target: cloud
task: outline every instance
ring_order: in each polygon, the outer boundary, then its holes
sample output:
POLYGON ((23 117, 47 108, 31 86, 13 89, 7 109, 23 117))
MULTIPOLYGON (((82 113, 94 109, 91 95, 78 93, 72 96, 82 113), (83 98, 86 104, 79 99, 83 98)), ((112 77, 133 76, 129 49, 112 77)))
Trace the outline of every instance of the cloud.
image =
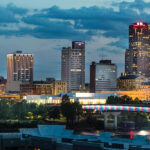
POLYGON ((0 6, 0 23, 17 23, 18 22, 17 18, 15 18, 14 14, 12 12, 5 8, 0 6))
MULTIPOLYGON (((150 17, 146 10, 150 5, 150 3, 147 3, 141 0, 139 1, 137 0, 133 2, 119 2, 113 4, 119 9, 115 10, 111 8, 93 6, 89 7, 74 8, 68 9, 63 9, 59 7, 55 6, 46 9, 38 10, 30 10, 22 8, 17 7, 11 3, 5 7, 0 6, 0 24, 1 46, 1 53, 3 60, 8 52, 9 48, 11 50, 9 52, 14 52, 14 50, 21 49, 25 52, 33 52, 35 55, 35 75, 36 79, 40 79, 42 77, 53 76, 60 79, 60 69, 61 47, 66 46, 71 46, 71 40, 86 40, 86 80, 88 80, 89 72, 89 66, 92 61, 98 61, 102 58, 102 54, 106 59, 111 59, 113 63, 115 63, 118 65, 119 71, 123 72, 124 58, 124 51, 128 46, 128 26, 132 23, 140 20, 148 22, 150 17), (12 24, 16 27, 17 28, 11 28, 12 24), (5 42, 7 39, 7 43, 5 42)), ((1 65, 2 70, 6 69, 6 62, 4 68, 4 64, 1 65)))
POLYGON ((19 23, 19 21, 16 15, 22 16, 26 14, 28 11, 28 10, 24 8, 20 8, 15 6, 13 4, 9 4, 5 7, 0 6, 0 26, 4 26, 5 25, 4 24, 6 25, 5 26, 9 26, 7 25, 5 23, 9 24, 10 23, 19 23))
POLYGON ((27 13, 29 10, 25 8, 21 8, 17 7, 11 3, 7 5, 6 10, 7 10, 13 13, 18 15, 22 15, 27 14, 27 13))
POLYGON ((114 3, 114 5, 117 5, 119 9, 116 11, 112 8, 99 7, 95 6, 89 7, 82 7, 78 9, 73 8, 69 9, 62 9, 56 6, 54 6, 50 8, 44 9, 37 13, 33 15, 24 17, 22 20, 24 23, 29 24, 35 25, 35 30, 34 28, 30 35, 40 38, 57 38, 72 39, 79 38, 83 40, 87 40, 92 39, 91 37, 95 35, 102 35, 105 37, 109 37, 118 38, 121 40, 119 41, 111 44, 113 45, 117 44, 116 45, 120 47, 125 48, 125 42, 127 42, 128 36, 128 27, 130 24, 139 20, 147 21, 148 20, 150 16, 144 11, 143 10, 150 6, 150 3, 147 3, 142 0, 137 0, 133 2, 126 2, 124 1, 119 3, 114 3), (105 32, 99 34, 98 31, 103 31, 105 32), (34 33, 37 32, 38 36, 34 33), (71 20, 74 23, 70 23, 71 20), (138 11, 135 10, 137 9, 138 11), (141 18, 142 15, 142 20, 141 18))
MULTIPOLYGON (((124 48, 126 44, 123 42, 127 42, 128 36, 128 25, 141 19, 141 15, 143 21, 147 21, 149 19, 150 15, 143 11, 150 6, 150 3, 145 2, 142 0, 136 0, 133 2, 128 2, 124 1, 115 3, 112 4, 118 7, 118 11, 114 10, 113 8, 99 7, 96 6, 76 8, 66 9, 59 8, 58 6, 53 6, 53 7, 36 11, 30 15, 29 10, 23 8, 19 8, 13 5, 14 4, 10 4, 5 8, 2 9, 9 13, 12 21, 19 21, 18 30, 8 29, 10 30, 0 30, 0 35, 12 36, 13 34, 16 36, 22 36, 29 35, 37 38, 46 39, 65 39, 76 40, 74 39, 83 40, 91 40, 93 36, 98 35, 102 36, 107 37, 119 38, 121 40, 110 44, 124 48), (22 14, 23 16, 20 21, 15 18, 15 14, 22 14), (21 22, 27 26, 25 27, 19 26, 21 22), (102 30, 104 32, 98 32, 102 30)), ((6 15, 0 15, 1 18, 6 15)))

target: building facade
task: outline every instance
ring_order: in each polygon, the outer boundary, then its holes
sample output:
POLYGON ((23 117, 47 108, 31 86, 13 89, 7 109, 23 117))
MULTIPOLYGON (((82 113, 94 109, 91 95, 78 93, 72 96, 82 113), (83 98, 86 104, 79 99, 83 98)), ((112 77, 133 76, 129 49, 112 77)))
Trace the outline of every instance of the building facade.
POLYGON ((58 80, 54 81, 52 85, 52 89, 53 93, 51 94, 56 95, 57 95, 61 93, 67 93, 67 81, 63 81, 58 80))
POLYGON ((120 95, 116 93, 111 93, 112 92, 108 93, 64 93, 57 95, 27 95, 25 98, 25 99, 27 102, 28 103, 46 104, 56 104, 60 105, 62 101, 63 96, 67 94, 68 95, 71 102, 78 102, 82 105, 93 104, 106 104, 107 98, 110 96, 120 96, 120 95))
POLYGON ((55 95, 63 93, 67 93, 67 82, 63 81, 60 81, 56 80, 51 83, 48 82, 50 81, 35 81, 31 84, 21 84, 20 87, 20 94, 22 97, 28 95, 55 95))
POLYGON ((33 80, 33 54, 23 54, 22 51, 18 51, 12 54, 8 54, 7 57, 7 82, 19 81, 22 82, 27 82, 31 83, 33 80))
POLYGON ((61 64, 61 80, 63 81, 67 81, 67 88, 68 92, 76 91, 80 91, 85 89, 85 42, 77 41, 73 41, 72 44, 72 49, 71 47, 65 48, 62 49, 61 64))
POLYGON ((129 26, 129 49, 126 50, 125 55, 125 72, 127 75, 138 74, 144 75, 146 77, 150 77, 150 25, 146 23, 142 22, 138 22, 129 26))
POLYGON ((42 94, 47 95, 51 95, 52 93, 52 84, 44 83, 42 83, 38 82, 40 83, 26 84, 21 84, 20 87, 20 94, 21 96, 30 95, 44 95, 42 94))
POLYGON ((139 89, 135 90, 121 91, 122 90, 118 91, 103 91, 100 93, 113 93, 114 94, 115 93, 120 95, 121 98, 122 96, 126 95, 130 97, 134 100, 137 98, 142 101, 150 101, 150 88, 146 88, 148 89, 139 89))
POLYGON ((143 76, 138 74, 136 75, 124 75, 118 78, 117 81, 117 87, 118 89, 129 90, 133 90, 140 89, 142 84, 142 83, 146 81, 146 78, 143 76))
POLYGON ((117 67, 116 65, 111 63, 111 60, 102 60, 98 63, 92 62, 91 66, 90 67, 90 92, 99 92, 105 90, 115 90, 117 87, 117 67))

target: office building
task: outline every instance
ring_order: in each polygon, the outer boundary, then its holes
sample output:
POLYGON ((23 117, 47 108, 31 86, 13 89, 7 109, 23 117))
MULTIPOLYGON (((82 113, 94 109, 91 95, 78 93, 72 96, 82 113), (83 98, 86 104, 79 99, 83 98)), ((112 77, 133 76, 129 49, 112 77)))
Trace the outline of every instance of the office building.
POLYGON ((56 95, 63 93, 67 93, 67 81, 63 81, 57 80, 53 82, 52 85, 52 89, 53 93, 51 94, 56 95))
POLYGON ((7 77, 6 92, 13 93, 19 93, 20 91, 20 84, 25 83, 32 83, 33 81, 33 54, 23 54, 22 51, 17 51, 12 54, 8 54, 7 57, 7 77))
POLYGON ((124 75, 120 76, 117 80, 117 87, 118 89, 129 90, 133 90, 140 89, 142 83, 146 81, 146 78, 143 76, 139 74, 135 74, 137 75, 124 75))
POLYGON ((16 52, 12 54, 8 54, 7 57, 7 82, 18 81, 23 82, 27 82, 31 83, 33 80, 33 54, 23 54, 22 51, 16 51, 16 52))
POLYGON ((116 65, 111 63, 111 60, 102 60, 98 63, 94 62, 93 61, 90 67, 90 92, 94 93, 95 92, 99 92, 105 90, 115 90, 117 87, 117 67, 116 65))
POLYGON ((52 82, 50 82, 46 80, 47 81, 35 81, 31 84, 21 84, 20 87, 20 93, 21 97, 28 95, 55 95, 63 93, 67 93, 67 82, 65 81, 61 81, 55 80, 52 82))
POLYGON ((0 76, 0 94, 5 94, 6 90, 6 84, 7 80, 2 76, 0 76))
POLYGON ((42 94, 47 95, 51 95, 52 93, 52 84, 50 84, 44 81, 35 81, 31 84, 21 84, 20 87, 20 94, 21 96, 30 95, 44 95, 42 94))
POLYGON ((77 41, 73 41, 72 44, 72 48, 70 47, 66 48, 66 47, 62 49, 61 66, 61 80, 63 81, 67 81, 67 88, 68 92, 77 91, 81 91, 85 89, 85 42, 77 41))
POLYGON ((150 77, 150 24, 148 24, 144 22, 138 22, 129 26, 129 49, 126 50, 125 55, 125 72, 127 75, 138 74, 144 75, 146 77, 150 77))

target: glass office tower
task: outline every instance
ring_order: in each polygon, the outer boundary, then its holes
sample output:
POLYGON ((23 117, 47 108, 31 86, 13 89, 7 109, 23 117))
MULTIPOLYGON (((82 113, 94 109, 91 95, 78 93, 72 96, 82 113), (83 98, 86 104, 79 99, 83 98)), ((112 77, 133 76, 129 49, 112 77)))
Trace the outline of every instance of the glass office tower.
POLYGON ((140 74, 145 76, 146 77, 150 77, 150 24, 148 24, 144 22, 138 22, 129 26, 129 49, 126 50, 125 55, 125 72, 127 75, 136 74, 140 74))

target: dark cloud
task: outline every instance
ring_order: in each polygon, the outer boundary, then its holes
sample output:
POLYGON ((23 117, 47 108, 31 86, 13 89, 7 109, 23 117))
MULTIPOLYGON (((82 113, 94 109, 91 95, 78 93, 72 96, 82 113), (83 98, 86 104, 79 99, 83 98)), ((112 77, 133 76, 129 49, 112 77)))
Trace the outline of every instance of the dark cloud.
MULTIPOLYGON (((106 38, 117 38, 118 41, 106 44, 105 45, 102 49, 97 49, 97 52, 93 44, 93 50, 91 47, 91 51, 87 51, 88 56, 92 56, 93 53, 99 54, 100 59, 103 56, 107 58, 108 55, 112 59, 114 63, 118 63, 119 68, 122 68, 124 60, 120 61, 125 57, 118 58, 125 55, 123 49, 128 48, 128 26, 132 23, 140 20, 141 21, 149 22, 150 15, 145 13, 145 9, 150 7, 150 3, 147 3, 142 0, 136 0, 133 2, 126 2, 116 3, 112 4, 119 8, 117 12, 112 8, 107 8, 94 6, 90 7, 84 7, 77 9, 74 8, 70 9, 62 9, 56 6, 47 9, 39 10, 32 10, 32 14, 29 10, 23 8, 19 8, 11 4, 5 7, 0 6, 0 35, 8 36, 14 36, 18 37, 30 36, 41 39, 68 39, 68 41, 73 40, 91 40, 91 37, 95 36, 100 37, 104 36, 106 38), (15 29, 10 27, 12 23, 15 24, 15 29), (122 50, 119 48, 114 48, 119 47, 123 48, 122 50), (110 48, 110 46, 115 46, 113 47, 110 48)), ((49 52, 49 50, 43 52, 43 45, 41 43, 41 50, 37 51, 35 57, 37 60, 35 66, 35 74, 41 77, 46 75, 47 76, 54 76, 60 73, 60 53, 57 49, 61 50, 62 45, 56 45, 60 42, 57 41, 55 46, 52 48, 54 51, 49 52), (50 61, 49 56, 55 59, 50 61), (41 64, 41 58, 44 58, 43 62, 41 64), (52 73, 49 75, 50 71, 52 73), (52 69, 55 68, 55 71, 52 69)), ((14 49, 14 45, 18 45, 20 38, 14 43, 9 47, 14 49)), ((24 42, 17 47, 28 45, 28 44, 24 42)), ((89 59, 86 62, 86 67, 89 68, 89 59)), ((29 47, 33 44, 33 40, 29 45, 29 47)), ((93 56, 90 61, 96 59, 93 56)), ((4 59, 4 55, 2 51, 2 55, 4 59)), ((38 42, 34 44, 37 45, 38 42)))
POLYGON ((84 7, 77 9, 73 8, 69 9, 62 9, 56 6, 38 11, 34 11, 34 15, 28 15, 28 10, 23 8, 19 8, 11 4, 10 4, 5 8, 0 7, 0 22, 4 23, 15 22, 22 22, 29 26, 25 28, 18 26, 18 30, 0 30, 0 34, 3 35, 9 36, 13 35, 18 36, 30 35, 37 38, 46 39, 53 39, 51 38, 60 39, 64 39, 75 40, 73 39, 82 40, 90 40, 93 35, 98 35, 98 34, 102 35, 106 37, 111 37, 120 39, 119 41, 109 44, 111 45, 120 47, 125 48, 128 37, 128 25, 139 20, 145 21, 149 21, 150 14, 145 14, 144 9, 149 7, 150 3, 147 3, 142 0, 136 0, 133 2, 126 2, 124 1, 120 3, 115 3, 112 5, 118 6, 120 10, 116 11, 112 8, 108 8, 93 6, 88 8, 84 7), (21 20, 17 20, 15 16, 17 14, 24 15, 21 20), (96 31, 103 31, 103 34, 99 32, 96 31), (135 11, 138 10, 139 12, 135 11))
MULTIPOLYGON (((27 13, 28 11, 27 9, 23 8, 19 8, 13 5, 13 4, 9 4, 5 7, 0 6, 0 26, 4 26, 4 23, 15 23, 19 23, 19 21, 17 17, 15 16, 16 14, 21 16, 27 13)), ((5 28, 7 25, 5 24, 5 28)))
POLYGON ((6 8, 6 10, 7 10, 15 14, 22 15, 26 14, 28 11, 28 9, 22 8, 17 7, 11 3, 12 4, 8 4, 6 8))
POLYGON ((18 21, 15 17, 13 13, 7 9, 0 6, 0 23, 17 23, 18 21))

